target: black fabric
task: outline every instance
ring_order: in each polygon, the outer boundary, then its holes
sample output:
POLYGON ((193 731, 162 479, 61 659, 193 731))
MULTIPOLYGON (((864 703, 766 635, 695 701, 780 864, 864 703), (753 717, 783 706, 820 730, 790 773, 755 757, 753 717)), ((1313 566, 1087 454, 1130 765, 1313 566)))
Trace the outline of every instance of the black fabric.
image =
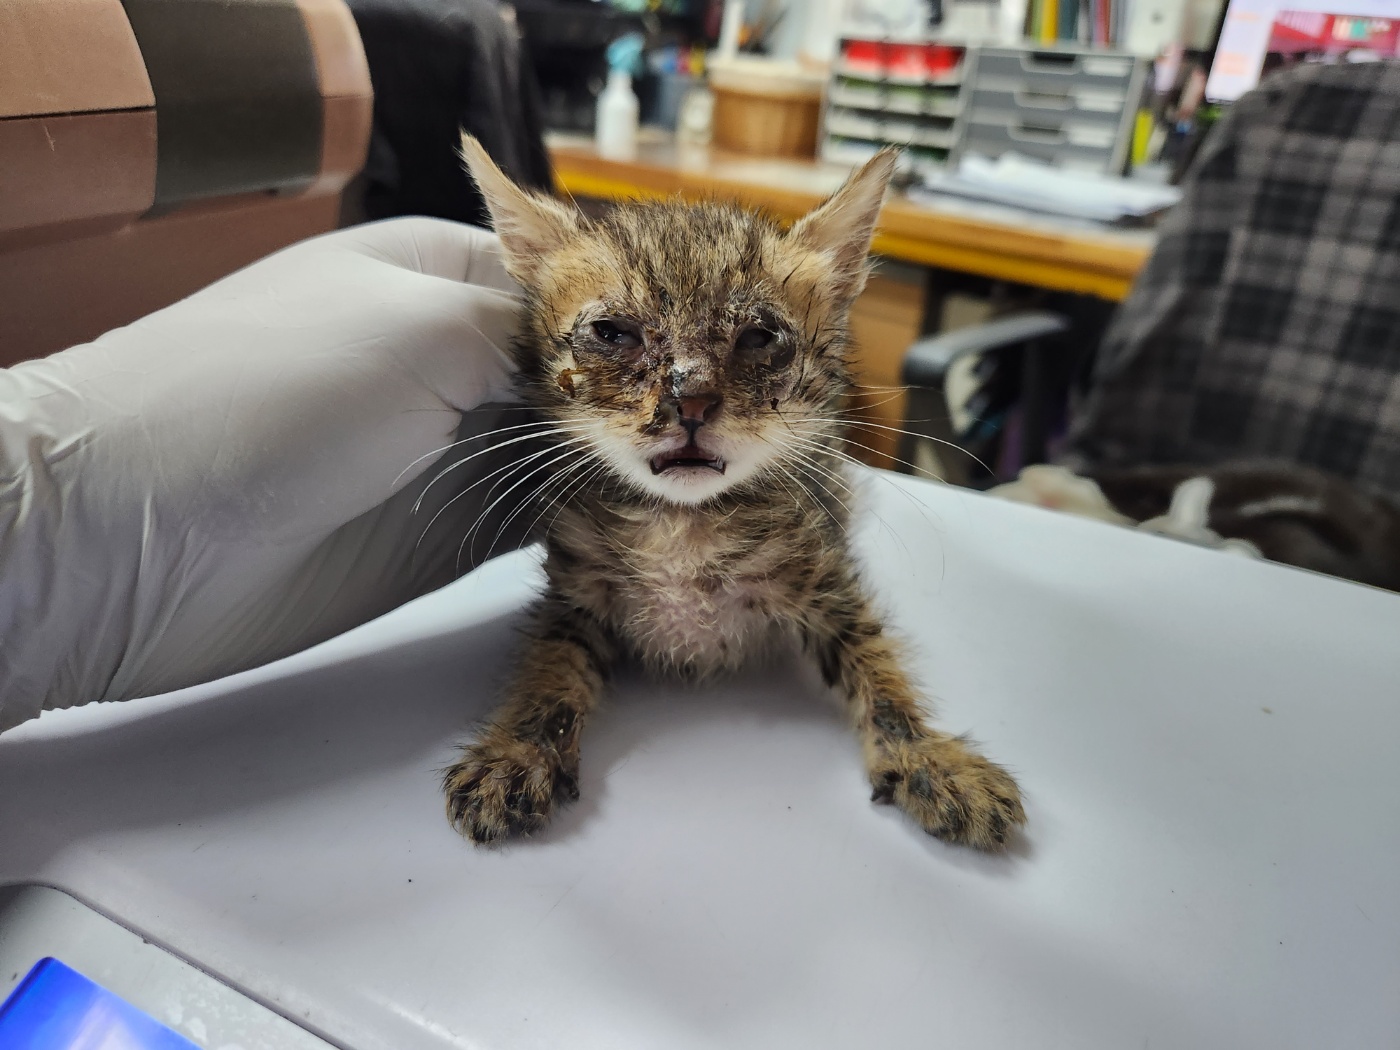
POLYGON ((186 201, 268 190, 292 192, 310 184, 318 172, 321 156, 323 110, 315 61, 302 14, 293 0, 122 0, 151 82, 157 120, 157 167, 154 211, 165 211, 186 201))
POLYGON ((366 52, 375 94, 371 147, 363 179, 362 207, 368 218, 420 214, 485 225, 490 222, 480 196, 463 169, 458 153, 461 128, 475 135, 502 169, 518 182, 550 192, 552 178, 533 75, 522 59, 518 34, 493 0, 348 0, 366 52))
POLYGON ((1184 185, 1184 199, 1162 223, 1158 245, 1105 336, 1087 399, 1077 415, 1064 463, 1080 471, 1154 464, 1214 464, 1239 457, 1270 458, 1328 470, 1375 492, 1400 497, 1400 63, 1301 66, 1274 75, 1238 103, 1209 137, 1184 185))

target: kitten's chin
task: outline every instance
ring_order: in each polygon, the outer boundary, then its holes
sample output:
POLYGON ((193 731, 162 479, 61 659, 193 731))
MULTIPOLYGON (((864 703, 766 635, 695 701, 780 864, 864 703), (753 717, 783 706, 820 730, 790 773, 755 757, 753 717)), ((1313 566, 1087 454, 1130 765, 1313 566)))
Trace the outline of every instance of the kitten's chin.
POLYGON ((710 463, 682 464, 671 465, 659 470, 649 461, 639 465, 641 469, 630 472, 631 480, 649 494, 675 504, 694 505, 703 503, 719 495, 733 486, 734 480, 729 474, 727 465, 720 459, 718 467, 710 463))

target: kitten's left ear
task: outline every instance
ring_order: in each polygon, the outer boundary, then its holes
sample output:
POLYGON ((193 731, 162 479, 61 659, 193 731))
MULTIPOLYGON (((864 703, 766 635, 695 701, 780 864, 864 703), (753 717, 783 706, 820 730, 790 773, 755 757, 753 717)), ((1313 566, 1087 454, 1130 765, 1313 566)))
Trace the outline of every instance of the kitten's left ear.
POLYGON ((788 236, 825 257, 830 267, 836 295, 853 299, 863 289, 868 272, 868 254, 876 223, 899 151, 893 148, 884 148, 856 172, 825 202, 794 225, 788 236))
POLYGON ((461 154, 470 175, 481 192, 490 213, 495 230, 504 247, 506 269, 525 286, 532 287, 546 257, 567 243, 579 230, 580 216, 578 212, 550 198, 524 190, 511 181, 492 160, 478 140, 469 134, 462 132, 461 154))

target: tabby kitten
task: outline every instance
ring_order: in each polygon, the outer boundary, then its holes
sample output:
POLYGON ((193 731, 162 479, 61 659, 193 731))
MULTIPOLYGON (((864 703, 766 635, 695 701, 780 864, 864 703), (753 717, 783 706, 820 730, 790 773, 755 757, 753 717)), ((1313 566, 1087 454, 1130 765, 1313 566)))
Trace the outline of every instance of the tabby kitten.
POLYGON ((580 736, 615 662, 630 658, 655 671, 694 679, 733 669, 775 643, 798 641, 814 655, 826 680, 846 696, 876 801, 896 804, 929 833, 952 842, 997 850, 1024 816, 1017 786, 1008 774, 958 739, 929 727, 895 645, 862 588, 848 545, 838 410, 849 381, 847 312, 866 279, 868 248, 896 155, 883 151, 788 232, 766 217, 721 204, 627 203, 595 221, 552 199, 526 193, 507 179, 473 138, 463 138, 464 157, 488 205, 511 271, 527 292, 523 334, 516 347, 521 397, 549 423, 566 463, 572 449, 574 470, 545 529, 547 589, 533 611, 527 646, 504 703, 444 777, 448 811, 456 827, 479 844, 542 828, 558 804, 579 797, 580 736))

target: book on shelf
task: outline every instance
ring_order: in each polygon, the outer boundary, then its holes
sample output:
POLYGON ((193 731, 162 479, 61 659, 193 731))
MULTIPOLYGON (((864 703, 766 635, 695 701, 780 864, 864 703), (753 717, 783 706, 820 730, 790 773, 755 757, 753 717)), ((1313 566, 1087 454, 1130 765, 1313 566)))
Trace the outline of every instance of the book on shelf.
POLYGON ((1031 0, 1027 7, 1024 25, 1024 34, 1027 40, 1041 44, 1068 43, 1105 47, 1117 46, 1126 21, 1128 0, 1031 0))

